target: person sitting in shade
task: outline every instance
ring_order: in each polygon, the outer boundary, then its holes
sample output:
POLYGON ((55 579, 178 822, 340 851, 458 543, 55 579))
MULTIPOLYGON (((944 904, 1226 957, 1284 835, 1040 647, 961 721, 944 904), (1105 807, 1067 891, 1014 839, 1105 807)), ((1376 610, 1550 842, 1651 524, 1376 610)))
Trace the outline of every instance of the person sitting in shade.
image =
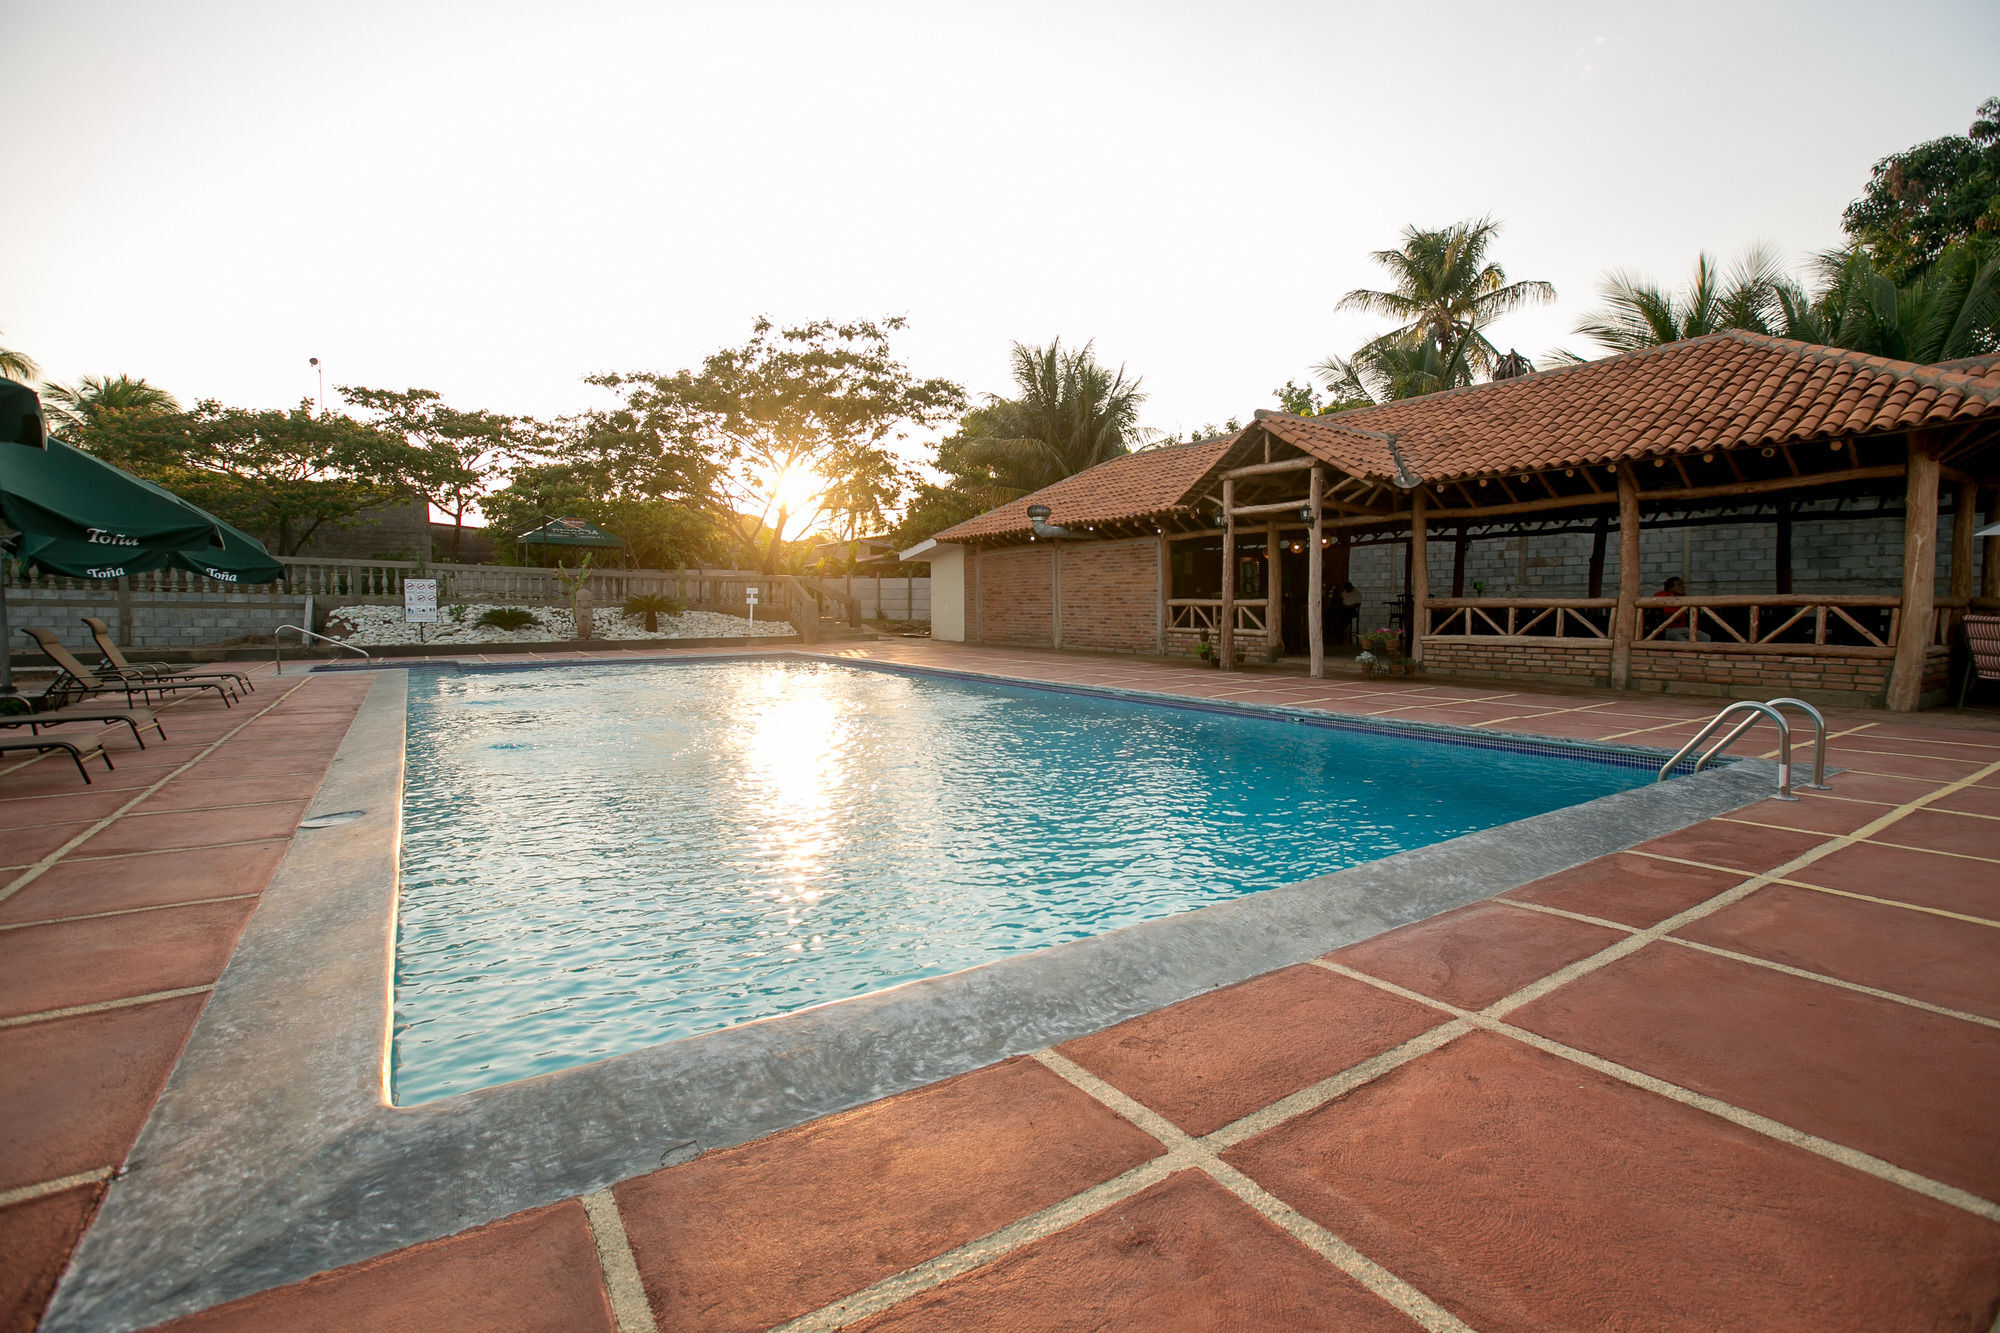
MULTIPOLYGON (((1691 613, 1689 609, 1682 608, 1673 611, 1666 621, 1667 627, 1657 636, 1662 640, 1680 642, 1690 642, 1691 613)), ((1680 577, 1670 577, 1654 596, 1664 598, 1679 598, 1687 596, 1685 584, 1680 577)), ((1712 635, 1695 629, 1692 634, 1693 641, 1711 641, 1712 635)))
POLYGON ((1345 644, 1351 641, 1351 635, 1358 622, 1362 600, 1362 596, 1351 581, 1346 581, 1331 598, 1334 617, 1334 641, 1339 644, 1345 644))

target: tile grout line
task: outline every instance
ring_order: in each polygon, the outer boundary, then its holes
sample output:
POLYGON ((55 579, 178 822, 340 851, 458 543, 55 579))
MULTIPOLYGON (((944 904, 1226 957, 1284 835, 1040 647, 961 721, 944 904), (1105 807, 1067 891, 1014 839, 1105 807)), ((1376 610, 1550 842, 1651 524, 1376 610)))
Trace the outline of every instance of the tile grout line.
POLYGON ((657 1333, 657 1326, 612 1190, 607 1187, 581 1197, 607 1297, 619 1333, 657 1333))
MULTIPOLYGON (((1808 980, 1869 995, 1940 1015, 1985 1026, 2000 1028, 2000 1020, 1935 1004, 1912 996, 1879 988, 1699 941, 1668 936, 1660 941, 1765 968, 1808 980)), ((1547 905, 1497 899, 1507 905, 1588 924, 1630 932, 1639 928, 1617 922, 1547 905)))
POLYGON ((139 803, 185 772, 306 685, 313 678, 306 676, 282 693, 265 708, 250 716, 204 748, 196 755, 144 789, 135 797, 29 867, 26 872, 0 889, 0 903, 5 901, 55 865, 66 853, 110 826, 139 803))
POLYGON ((1341 964, 1316 959, 1318 966, 1451 1015, 1484 1031, 1503 1036, 1617 1080, 1709 1114, 1779 1142, 1787 1144, 1989 1220, 2000 1221, 2000 1204, 1843 1144, 1810 1133, 1726 1101, 1693 1090, 1507 1023, 1494 1012, 1505 999, 1480 1011, 1470 1011, 1341 964))
POLYGON ((1387 1269, 1320 1224, 1292 1208, 1221 1157, 1206 1141, 1187 1134, 1161 1115, 1050 1048, 1032 1053, 1031 1057, 1105 1107, 1161 1142, 1172 1155, 1179 1155, 1248 1206, 1359 1283, 1372 1294, 1433 1333, 1472 1333, 1468 1326, 1407 1281, 1387 1269))
POLYGON ((0 1191, 0 1208, 5 1208, 88 1184, 104 1181, 112 1176, 114 1167, 107 1166, 55 1179, 0 1191))
POLYGON ((67 916, 16 922, 0 922, 0 932, 25 929, 33 927, 96 920, 190 906, 205 905, 258 897, 258 893, 243 893, 140 906, 67 916))
POLYGON ((215 987, 211 984, 179 988, 14 1016, 0 1017, 0 1028, 21 1026, 64 1018, 98 1013, 159 1002, 182 997, 209 993, 215 987))

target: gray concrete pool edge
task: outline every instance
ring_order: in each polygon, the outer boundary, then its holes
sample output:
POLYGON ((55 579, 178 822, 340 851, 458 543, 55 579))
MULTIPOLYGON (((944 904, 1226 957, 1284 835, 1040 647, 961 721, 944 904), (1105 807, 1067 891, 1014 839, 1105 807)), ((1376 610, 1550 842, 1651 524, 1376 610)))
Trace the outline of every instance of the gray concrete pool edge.
POLYGON ((345 826, 301 831, 269 887, 134 1150, 57 1292, 43 1327, 50 1330, 133 1329, 586 1192, 687 1158, 1024 1053, 1465 904, 1768 796, 1775 766, 1759 760, 1614 795, 1328 875, 953 974, 408 1109, 389 1108, 382 1097, 401 804, 408 671, 383 669, 349 730, 310 812, 366 811, 345 826))

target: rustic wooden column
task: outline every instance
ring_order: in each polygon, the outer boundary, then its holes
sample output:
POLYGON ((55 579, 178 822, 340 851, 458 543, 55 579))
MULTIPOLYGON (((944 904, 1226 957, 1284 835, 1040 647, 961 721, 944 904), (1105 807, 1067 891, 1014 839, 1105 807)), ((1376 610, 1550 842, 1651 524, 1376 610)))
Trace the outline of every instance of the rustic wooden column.
MULTIPOLYGON (((2000 535, 1983 539, 1982 562, 1980 580, 1981 597, 2000 598, 2000 535)), ((1991 525, 2000 521, 2000 487, 1991 492, 1987 501, 1984 515, 1985 525, 1991 525)))
POLYGON ((1586 597, 1597 598, 1602 597, 1603 575, 1606 556, 1609 527, 1608 519, 1601 516, 1594 522, 1591 548, 1587 569, 1586 597))
POLYGON ((1282 620, 1282 553, 1279 527, 1274 523, 1266 528, 1266 651, 1268 659, 1275 661, 1283 655, 1282 620))
POLYGON ((1234 507, 1234 481, 1225 477, 1222 494, 1223 522, 1221 596, 1217 626, 1217 651, 1222 671, 1233 671, 1236 665, 1234 628, 1235 610, 1235 528, 1231 512, 1234 507))
POLYGON ((1776 503, 1775 570, 1775 593, 1788 596, 1793 590, 1793 509, 1790 499, 1780 498, 1776 503))
POLYGON ((1168 653, 1168 634, 1170 619, 1168 601, 1171 594, 1171 574, 1170 547, 1165 535, 1157 537, 1158 551, 1156 582, 1156 651, 1161 657, 1168 653))
POLYGON ((1324 677, 1324 598, 1323 517, 1321 510, 1323 491, 1322 469, 1316 463, 1310 470, 1308 503, 1313 516, 1308 538, 1307 634, 1309 649, 1309 675, 1315 679, 1324 677))
POLYGON ((1429 629, 1429 585, 1426 518, 1428 503, 1426 494, 1420 486, 1412 492, 1410 562, 1410 578, 1412 591, 1409 657, 1420 664, 1424 657, 1423 640, 1429 629))
POLYGON ((1949 570, 1949 596, 1953 599, 1968 599, 1973 595, 1976 546, 1973 534, 1977 526, 1978 484, 1968 482, 1957 485, 1955 497, 1953 540, 1949 570))
POLYGON ((1925 449, 1923 436, 1913 433, 1909 442, 1902 599, 1893 665, 1885 706, 1894 711, 1914 711, 1919 704, 1925 660, 1934 629, 1939 467, 1937 459, 1925 449))
POLYGON ((1612 624, 1611 687, 1621 689, 1629 686, 1631 657, 1638 626, 1638 602, 1640 591, 1640 511, 1636 482, 1628 465, 1620 465, 1618 471, 1620 565, 1617 601, 1612 624))
POLYGON ((1452 598, 1463 598, 1469 541, 1467 526, 1460 522, 1455 533, 1451 594, 1452 598))

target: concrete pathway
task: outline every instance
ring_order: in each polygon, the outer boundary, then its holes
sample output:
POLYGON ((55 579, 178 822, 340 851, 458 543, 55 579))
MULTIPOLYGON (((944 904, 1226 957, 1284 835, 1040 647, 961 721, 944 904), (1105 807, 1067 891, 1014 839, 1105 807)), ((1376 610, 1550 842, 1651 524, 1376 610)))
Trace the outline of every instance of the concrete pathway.
MULTIPOLYGON (((1047 1050, 178 1321, 187 1329, 1110 1329, 1992 1329, 2000 1293, 2000 732, 1944 717, 1834 716, 1833 793, 1765 802, 1491 899, 1047 1050)), ((62 757, 0 768, 0 1328, 30 1328, 134 1137, 360 700, 365 677, 269 677, 235 710, 190 701, 165 712, 169 743, 112 742, 117 774, 86 789, 62 757)), ((1149 662, 896 642, 833 651, 1010 676, 1663 746, 1689 735, 1715 704, 1671 698, 1218 672, 1149 662)))

